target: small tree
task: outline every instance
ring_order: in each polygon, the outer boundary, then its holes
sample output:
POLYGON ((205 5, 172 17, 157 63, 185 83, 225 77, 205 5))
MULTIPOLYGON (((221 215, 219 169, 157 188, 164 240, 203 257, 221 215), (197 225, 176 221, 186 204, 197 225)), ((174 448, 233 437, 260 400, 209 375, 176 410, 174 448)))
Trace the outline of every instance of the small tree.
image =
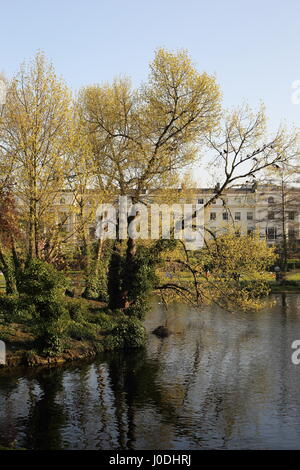
POLYGON ((174 298, 181 299, 199 308, 206 302, 213 302, 226 309, 233 310, 237 309, 248 310, 261 308, 262 303, 261 298, 268 294, 268 288, 266 272, 276 259, 273 248, 268 248, 266 242, 257 233, 237 237, 233 229, 217 237, 212 237, 200 251, 193 253, 187 251, 183 242, 178 242, 176 249, 163 253, 164 269, 161 273, 161 283, 156 286, 165 300, 174 298), (163 274, 170 264, 178 267, 172 276, 172 280, 167 282, 163 274))

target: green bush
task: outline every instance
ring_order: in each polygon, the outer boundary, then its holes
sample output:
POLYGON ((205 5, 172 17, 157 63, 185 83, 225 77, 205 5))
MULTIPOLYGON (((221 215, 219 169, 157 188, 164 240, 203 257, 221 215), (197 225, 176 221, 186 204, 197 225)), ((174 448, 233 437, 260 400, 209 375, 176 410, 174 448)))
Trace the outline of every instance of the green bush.
POLYGON ((52 302, 62 299, 67 286, 67 282, 66 278, 62 272, 58 272, 53 266, 39 259, 34 259, 28 262, 24 270, 19 276, 18 283, 18 291, 28 296, 35 301, 34 303, 52 302))
POLYGON ((1 325, 0 328, 0 340, 7 342, 11 341, 11 340, 14 335, 14 328, 13 330, 12 326, 6 325, 7 326, 1 325))
POLYGON ((92 311, 88 314, 87 319, 90 323, 95 324, 99 326, 103 329, 105 330, 109 330, 113 328, 115 326, 116 322, 116 316, 109 315, 106 313, 102 311, 96 310, 98 311, 92 311))
POLYGON ((88 316, 89 308, 87 302, 81 299, 75 299, 69 298, 71 299, 65 299, 66 305, 66 307, 69 313, 71 320, 73 320, 76 322, 80 322, 84 320, 88 316))
POLYGON ((23 272, 19 275, 18 284, 19 292, 21 293, 23 301, 27 308, 32 308, 32 312, 36 322, 35 326, 37 335, 37 344, 41 352, 47 355, 51 355, 58 354, 61 349, 61 340, 63 329, 63 322, 59 321, 66 312, 66 306, 64 294, 66 287, 66 280, 63 273, 59 272, 51 265, 43 261, 37 259, 33 259, 28 262, 23 272))
POLYGON ((107 278, 106 274, 103 269, 99 269, 99 273, 96 277, 94 273, 90 273, 86 282, 87 284, 82 296, 84 298, 95 300, 98 300, 102 302, 107 302, 108 298, 107 287, 107 278))
POLYGON ((99 331, 99 329, 94 325, 87 323, 81 323, 73 321, 70 321, 69 323, 66 331, 69 337, 76 340, 80 341, 87 340, 94 341, 98 339, 99 331))
POLYGON ((0 297, 0 315, 6 322, 10 323, 14 322, 15 323, 22 323, 32 320, 32 315, 34 310, 31 305, 27 304, 29 303, 21 297, 17 295, 10 295, 2 294, 0 297))
MULTIPOLYGON (((138 312, 132 312, 128 315, 119 310, 110 311, 99 308, 98 304, 83 299, 69 298, 64 295, 67 282, 62 272, 58 272, 54 267, 40 260, 34 259, 27 263, 23 271, 18 273, 18 282, 19 296, 13 295, 0 295, 0 320, 3 335, 8 339, 10 332, 6 318, 11 322, 22 322, 27 325, 36 339, 35 347, 38 353, 47 356, 59 355, 70 339, 81 341, 91 341, 97 350, 120 348, 138 348, 144 344, 145 332, 141 322, 136 316, 141 316, 143 295, 137 297, 134 307, 138 312)), ((140 271, 134 286, 137 290, 140 286, 147 287, 140 278, 149 277, 149 273, 140 271)), ((148 269, 143 265, 143 271, 148 269)))
MULTIPOLYGON (((150 250, 143 246, 138 246, 135 256, 131 260, 128 265, 126 257, 121 259, 118 268, 121 272, 122 275, 121 290, 128 293, 127 296, 129 307, 125 309, 128 316, 137 318, 141 320, 143 319, 150 306, 149 297, 154 285, 158 282, 155 272, 155 268, 159 260, 159 250, 156 246, 151 250, 150 250)), ((115 294, 112 288, 110 292, 110 296, 115 294)))
POLYGON ((112 335, 117 338, 117 343, 118 347, 126 349, 129 348, 139 348, 144 344, 145 340, 145 330, 141 322, 138 318, 130 317, 123 315, 119 320, 117 325, 112 331, 112 335))
POLYGON ((47 357, 56 356, 61 353, 62 349, 61 340, 60 336, 55 329, 52 331, 53 324, 45 324, 44 333, 39 335, 36 342, 38 348, 40 352, 47 357))
POLYGON ((20 303, 19 296, 15 295, 11 295, 1 294, 0 297, 0 313, 3 314, 6 320, 9 321, 11 316, 15 316, 18 312, 19 311, 20 303))

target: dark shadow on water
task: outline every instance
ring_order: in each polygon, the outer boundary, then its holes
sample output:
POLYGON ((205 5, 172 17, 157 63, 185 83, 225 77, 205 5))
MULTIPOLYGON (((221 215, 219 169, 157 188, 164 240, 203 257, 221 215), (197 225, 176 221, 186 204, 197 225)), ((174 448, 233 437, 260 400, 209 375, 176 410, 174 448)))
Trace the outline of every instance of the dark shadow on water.
POLYGON ((263 311, 251 314, 237 312, 232 315, 210 306, 200 313, 176 304, 166 313, 162 306, 155 304, 145 323, 148 333, 158 325, 167 323, 173 334, 163 340, 149 333, 145 349, 102 354, 95 360, 51 368, 11 371, 0 375, 0 445, 21 447, 29 449, 221 449, 300 448, 300 432, 298 424, 300 417, 300 369, 291 362, 291 342, 300 338, 300 296, 293 294, 276 295, 277 302, 263 311))

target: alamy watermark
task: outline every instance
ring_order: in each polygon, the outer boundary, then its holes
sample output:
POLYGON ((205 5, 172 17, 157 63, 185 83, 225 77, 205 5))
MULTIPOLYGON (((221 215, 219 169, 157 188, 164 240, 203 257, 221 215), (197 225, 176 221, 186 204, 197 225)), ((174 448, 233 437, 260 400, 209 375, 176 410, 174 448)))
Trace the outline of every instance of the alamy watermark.
POLYGON ((299 365, 300 363, 300 340, 294 340, 291 346, 293 350, 294 348, 295 350, 291 357, 292 363, 295 365, 299 365))
POLYGON ((6 363, 6 347, 4 341, 0 340, 0 365, 5 365, 6 363))
POLYGON ((103 239, 127 239, 127 238, 147 240, 169 239, 171 238, 183 240, 188 250, 196 250, 201 248, 204 243, 203 232, 204 234, 204 210, 203 205, 193 204, 147 204, 140 203, 132 204, 131 199, 126 196, 119 196, 118 205, 108 204, 102 204, 98 206, 96 213, 97 222, 96 229, 96 237, 103 239))

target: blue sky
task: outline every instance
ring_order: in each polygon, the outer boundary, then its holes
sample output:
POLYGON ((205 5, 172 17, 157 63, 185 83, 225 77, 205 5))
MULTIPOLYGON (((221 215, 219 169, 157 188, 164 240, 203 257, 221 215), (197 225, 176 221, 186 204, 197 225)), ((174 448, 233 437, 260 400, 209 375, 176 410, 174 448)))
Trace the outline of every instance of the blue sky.
POLYGON ((245 101, 256 107, 261 99, 265 102, 270 120, 270 127, 275 128, 284 118, 288 123, 300 126, 300 106, 291 103, 292 81, 300 79, 300 2, 296 0, 255 0, 249 1, 239 0, 130 0, 126 1, 90 0, 54 0, 50 1, 24 0, 11 0, 0 4, 0 36, 1 44, 0 67, 9 77, 18 67, 20 62, 33 56, 38 49, 43 50, 52 61, 59 75, 63 76, 70 87, 77 89, 82 85, 110 80, 117 75, 123 74, 131 76, 135 85, 146 79, 148 63, 152 60, 155 49, 160 45, 170 49, 187 48, 199 70, 215 73, 223 92, 225 106, 233 106, 245 101))

